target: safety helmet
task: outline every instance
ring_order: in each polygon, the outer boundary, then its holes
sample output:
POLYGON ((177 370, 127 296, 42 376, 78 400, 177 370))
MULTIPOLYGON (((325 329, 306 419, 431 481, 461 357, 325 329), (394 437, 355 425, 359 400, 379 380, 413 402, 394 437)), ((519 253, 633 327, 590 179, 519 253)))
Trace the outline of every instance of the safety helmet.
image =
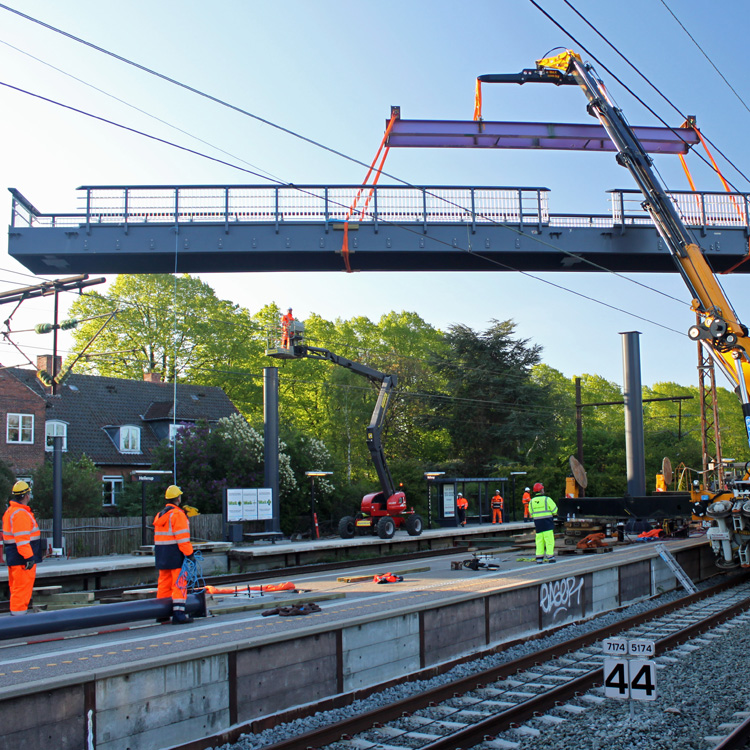
POLYGON ((457 496, 459 497, 463 497, 462 493, 459 492, 457 496))
POLYGON ((533 485, 533 491, 536 493, 544 491, 544 486, 542 483, 538 482, 533 485))
POLYGON ((499 488, 498 490, 497 488, 495 491, 496 494, 499 494, 500 492, 499 488))
POLYGON ((530 491, 530 488, 529 487, 525 487, 525 490, 523 491, 528 492, 530 491))
POLYGON ((26 494, 30 492, 30 486, 24 481, 18 481, 13 484, 12 490, 12 494, 16 496, 21 496, 26 494))
POLYGON ((170 485, 167 489, 165 493, 165 498, 168 500, 175 499, 179 497, 183 494, 181 488, 175 485, 170 485))
POLYGON ((292 307, 289 307, 288 310, 288 312, 292 312, 292 307))

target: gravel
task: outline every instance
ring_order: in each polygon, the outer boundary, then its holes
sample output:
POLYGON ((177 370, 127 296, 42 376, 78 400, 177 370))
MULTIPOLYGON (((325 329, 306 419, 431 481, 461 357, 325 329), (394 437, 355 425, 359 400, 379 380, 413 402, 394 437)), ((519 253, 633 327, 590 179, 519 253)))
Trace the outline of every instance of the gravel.
MULTIPOLYGON (((719 724, 729 720, 732 713, 746 708, 747 672, 737 667, 747 662, 746 640, 750 632, 750 625, 731 628, 729 635, 659 671, 657 685, 659 697, 655 702, 635 705, 635 722, 631 721, 628 703, 613 700, 589 710, 577 719, 557 726, 544 740, 524 740, 517 734, 513 739, 525 750, 542 747, 546 750, 634 750, 640 748, 666 750, 704 750, 710 745, 703 740, 703 735, 714 735, 719 724), (728 687, 727 680, 735 678, 738 684, 728 687)), ((683 596, 683 591, 673 591, 650 600, 634 604, 620 611, 600 615, 587 622, 568 626, 553 635, 515 646, 503 652, 458 665, 442 675, 389 688, 342 708, 314 714, 256 734, 244 735, 236 743, 220 746, 211 750, 254 750, 395 702, 473 673, 491 668, 646 611, 683 596)), ((718 584, 718 578, 698 584, 699 590, 718 584)))

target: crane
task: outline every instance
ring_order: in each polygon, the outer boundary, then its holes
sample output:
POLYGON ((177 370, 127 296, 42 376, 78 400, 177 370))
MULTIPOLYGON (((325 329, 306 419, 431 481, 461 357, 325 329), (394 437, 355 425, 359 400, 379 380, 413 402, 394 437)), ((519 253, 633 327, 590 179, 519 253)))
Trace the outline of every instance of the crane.
MULTIPOLYGON (((582 89, 588 100, 587 111, 599 120, 616 148, 616 161, 629 171, 643 196, 643 207, 651 217, 692 297, 691 306, 696 313, 696 323, 687 330, 689 338, 699 343, 734 386, 740 401, 749 443, 750 438, 750 340, 747 327, 741 323, 698 244, 652 168, 653 163, 621 111, 612 101, 604 84, 589 63, 584 63, 576 52, 567 50, 558 55, 537 60, 535 69, 526 69, 516 74, 491 74, 479 76, 478 81, 489 83, 552 83, 556 85, 575 85, 582 89)), ((707 533, 718 559, 726 567, 737 565, 735 551, 743 568, 750 566, 750 482, 746 471, 745 480, 735 481, 732 491, 721 490, 713 495, 701 490, 692 495, 705 510, 705 514, 717 522, 707 533)))

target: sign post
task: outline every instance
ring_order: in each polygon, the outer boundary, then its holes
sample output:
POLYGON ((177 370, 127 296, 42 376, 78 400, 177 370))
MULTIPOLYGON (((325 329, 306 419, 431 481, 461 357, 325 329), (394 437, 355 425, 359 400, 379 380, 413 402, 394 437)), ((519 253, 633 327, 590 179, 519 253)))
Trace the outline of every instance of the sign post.
MULTIPOLYGON (((647 658, 655 655, 655 641, 639 639, 611 638, 603 640, 603 652, 608 656, 604 660, 604 685, 606 697, 624 700, 635 700, 652 701, 656 700, 656 662, 647 658), (609 658, 610 654, 625 658, 609 658), (626 658, 634 656, 642 658, 626 658)), ((633 703, 630 702, 630 714, 633 715, 633 703)))
POLYGON ((136 470, 131 473, 141 484, 141 545, 146 547, 147 541, 146 504, 146 487, 148 482, 154 482, 173 474, 171 470, 136 470))

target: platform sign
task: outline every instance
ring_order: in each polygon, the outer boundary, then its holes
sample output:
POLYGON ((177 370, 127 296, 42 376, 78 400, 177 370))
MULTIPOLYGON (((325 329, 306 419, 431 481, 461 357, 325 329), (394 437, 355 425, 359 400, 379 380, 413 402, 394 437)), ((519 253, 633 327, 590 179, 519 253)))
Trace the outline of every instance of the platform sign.
POLYGON ((243 520, 243 490, 239 489, 227 489, 227 521, 230 523, 239 522, 243 520))
POLYGON ((258 488, 246 488, 242 490, 242 498, 243 512, 242 521, 254 521, 258 519, 258 488))
POLYGON ((451 485, 445 484, 443 487, 443 514, 444 518, 451 518, 455 517, 455 494, 454 496, 455 488, 451 485))
POLYGON ((273 503, 272 488, 259 488, 257 491, 257 516, 258 520, 269 520, 273 519, 273 503))

